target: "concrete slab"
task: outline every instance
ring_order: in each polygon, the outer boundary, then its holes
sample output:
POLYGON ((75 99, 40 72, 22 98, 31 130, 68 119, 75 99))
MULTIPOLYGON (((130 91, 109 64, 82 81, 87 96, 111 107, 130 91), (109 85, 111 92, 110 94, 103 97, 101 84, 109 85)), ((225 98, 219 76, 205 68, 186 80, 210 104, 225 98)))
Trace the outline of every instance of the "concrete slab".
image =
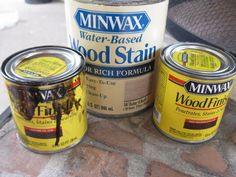
MULTIPOLYGON (((11 12, 17 12, 19 16, 19 20, 15 26, 8 28, 6 28, 0 31, 0 65, 5 58, 17 51, 36 46, 45 45, 60 45, 64 46, 67 44, 66 37, 66 30, 64 10, 64 6, 63 2, 59 1, 54 1, 56 2, 40 5, 30 5, 26 4, 23 0, 12 0, 10 1, 0 1, 0 14, 11 12)), ((2 112, 9 104, 7 93, 4 83, 3 79, 4 78, 0 77, 0 89, 1 87, 0 96, 1 99, 0 104, 0 112, 2 112)))

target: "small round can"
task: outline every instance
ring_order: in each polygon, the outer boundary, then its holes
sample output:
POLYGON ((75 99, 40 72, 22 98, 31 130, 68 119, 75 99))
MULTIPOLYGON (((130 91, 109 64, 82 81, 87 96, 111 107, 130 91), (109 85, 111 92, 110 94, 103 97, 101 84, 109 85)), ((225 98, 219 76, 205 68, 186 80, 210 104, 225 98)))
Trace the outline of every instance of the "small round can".
POLYGON ((158 68, 158 76, 155 100, 153 116, 154 123, 160 131, 172 139, 183 142, 192 143, 196 143, 203 142, 212 138, 217 133, 229 96, 232 85, 236 72, 236 66, 235 59, 229 54, 217 48, 197 43, 179 43, 167 47, 162 50, 158 68))
POLYGON ((16 127, 18 136, 24 146, 32 151, 42 153, 51 153, 63 150, 73 146, 81 140, 87 129, 86 104, 86 91, 84 70, 85 62, 83 55, 78 52, 68 48, 57 46, 41 46, 24 50, 16 53, 7 58, 3 63, 1 67, 2 74, 5 79, 10 99, 12 113, 16 127))

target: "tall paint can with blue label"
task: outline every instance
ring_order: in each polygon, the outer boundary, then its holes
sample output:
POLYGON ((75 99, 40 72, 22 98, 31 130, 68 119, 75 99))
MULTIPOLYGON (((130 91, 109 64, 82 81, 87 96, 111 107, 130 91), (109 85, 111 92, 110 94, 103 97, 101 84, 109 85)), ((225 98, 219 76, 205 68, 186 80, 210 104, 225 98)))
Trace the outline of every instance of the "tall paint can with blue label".
POLYGON ((116 117, 132 115, 152 105, 154 100, 154 78, 155 64, 158 57, 158 53, 163 41, 166 23, 168 4, 168 0, 131 0, 127 1, 121 0, 93 0, 89 1, 85 0, 67 0, 65 3, 67 27, 69 45, 74 49, 81 52, 86 57, 87 85, 87 104, 89 112, 105 117, 116 117))

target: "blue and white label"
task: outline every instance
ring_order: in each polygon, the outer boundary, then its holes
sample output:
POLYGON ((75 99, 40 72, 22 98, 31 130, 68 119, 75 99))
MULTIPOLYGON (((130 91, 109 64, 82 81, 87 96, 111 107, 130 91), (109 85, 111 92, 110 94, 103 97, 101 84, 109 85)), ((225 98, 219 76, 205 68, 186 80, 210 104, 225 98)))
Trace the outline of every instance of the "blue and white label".
POLYGON ((97 32, 118 33, 137 33, 144 32, 151 20, 150 19, 146 12, 142 12, 122 13, 113 13, 105 12, 107 13, 96 11, 91 11, 82 9, 78 9, 75 15, 75 19, 79 27, 80 28, 85 30, 97 32))
POLYGON ((69 46, 82 54, 86 59, 86 66, 87 104, 88 110, 97 113, 110 116, 115 115, 122 115, 136 112, 146 108, 152 104, 154 99, 155 72, 155 68, 159 55, 159 49, 161 48, 164 36, 168 5, 168 0, 138 1, 133 0, 129 1, 129 5, 119 5, 119 3, 112 0, 99 1, 70 0, 66 0, 65 5, 69 46))

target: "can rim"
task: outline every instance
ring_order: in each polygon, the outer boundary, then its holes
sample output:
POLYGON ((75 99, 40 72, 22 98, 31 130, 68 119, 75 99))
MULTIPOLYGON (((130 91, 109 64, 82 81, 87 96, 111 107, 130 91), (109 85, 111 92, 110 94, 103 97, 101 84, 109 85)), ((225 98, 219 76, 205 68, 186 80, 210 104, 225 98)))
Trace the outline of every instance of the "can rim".
POLYGON ((46 45, 42 46, 38 46, 30 48, 25 49, 17 52, 11 55, 4 60, 1 67, 1 73, 4 78, 9 81, 15 83, 22 85, 34 86, 49 85, 50 85, 62 82, 67 80, 75 76, 84 70, 85 66, 85 57, 79 52, 75 50, 68 47, 52 45, 46 45), (65 57, 59 59, 66 60, 67 58, 67 62, 71 61, 72 62, 72 66, 71 67, 66 69, 66 71, 54 76, 48 77, 36 78, 22 77, 12 71, 13 67, 19 62, 24 60, 23 56, 26 56, 27 54, 31 54, 31 56, 38 54, 39 50, 41 53, 47 51, 51 51, 58 52, 59 56, 60 55, 65 57), (59 53, 63 51, 65 53, 59 53), (69 55, 67 56, 63 55, 65 54, 69 55))
POLYGON ((148 0, 150 1, 144 0, 132 0, 131 2, 126 0, 127 1, 123 1, 119 2, 110 0, 111 1, 103 0, 104 1, 98 0, 94 0, 90 1, 84 0, 79 0, 76 2, 82 3, 89 4, 93 3, 92 4, 96 5, 113 6, 135 6, 150 5, 160 3, 165 1, 169 1, 167 0, 148 0))
POLYGON ((178 73, 191 77, 201 79, 217 80, 222 79, 226 79, 236 75, 236 62, 233 56, 229 53, 225 51, 218 48, 203 44, 199 43, 184 42, 180 42, 180 43, 173 44, 166 47, 161 51, 161 59, 164 64, 178 73), (172 55, 175 50, 176 52, 176 48, 181 50, 186 49, 193 49, 209 53, 215 56, 220 60, 222 65, 219 70, 215 71, 207 72, 209 71, 204 71, 196 70, 188 68, 176 63, 173 58, 172 55))

